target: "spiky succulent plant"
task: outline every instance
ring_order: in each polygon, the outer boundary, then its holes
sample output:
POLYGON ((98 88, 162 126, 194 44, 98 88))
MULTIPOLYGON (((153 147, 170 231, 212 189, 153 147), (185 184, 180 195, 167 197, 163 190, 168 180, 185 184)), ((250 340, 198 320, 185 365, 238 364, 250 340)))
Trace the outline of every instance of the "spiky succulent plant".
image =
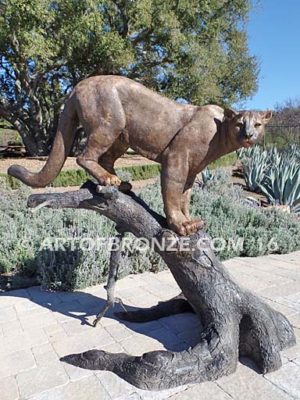
POLYGON ((298 212, 300 199, 300 147, 294 144, 292 144, 283 150, 279 150, 275 147, 264 151, 259 146, 255 146, 251 149, 241 149, 238 155, 242 162, 243 166, 244 179, 249 190, 264 193, 270 204, 281 205, 286 205, 290 206, 292 211, 298 212))
POLYGON ((296 206, 300 200, 300 164, 294 159, 291 160, 287 158, 283 157, 278 164, 268 170, 264 179, 259 185, 259 187, 270 203, 283 205, 296 206))

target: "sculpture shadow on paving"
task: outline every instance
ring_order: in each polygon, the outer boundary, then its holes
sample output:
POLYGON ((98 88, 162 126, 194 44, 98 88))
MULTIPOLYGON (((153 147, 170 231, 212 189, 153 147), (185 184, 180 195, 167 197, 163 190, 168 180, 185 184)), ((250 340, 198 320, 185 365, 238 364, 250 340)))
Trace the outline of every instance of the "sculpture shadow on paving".
MULTIPOLYGON (((173 351, 182 351, 197 344, 203 327, 194 312, 188 311, 183 314, 172 315, 158 319, 162 324, 163 331, 158 335, 150 321, 138 323, 123 320, 117 317, 118 313, 123 312, 122 308, 117 304, 114 311, 110 310, 106 313, 106 318, 117 320, 129 329, 134 332, 142 334, 158 341, 168 350, 173 351), (168 340, 169 326, 174 326, 183 322, 181 317, 184 315, 184 329, 180 329, 181 336, 184 336, 184 342, 178 338, 178 342, 168 340)), ((14 296, 27 298, 38 305, 44 307, 53 312, 57 312, 66 316, 80 321, 82 325, 88 325, 93 329, 101 329, 101 326, 93 328, 93 324, 88 321, 88 317, 93 317, 104 307, 106 300, 92 294, 80 291, 72 292, 46 291, 42 289, 38 286, 26 290, 22 289, 0 294, 0 298, 7 296, 14 297, 14 296), (62 301, 61 297, 65 298, 62 301)), ((241 363, 259 373, 259 370, 253 361, 246 357, 239 357, 241 363)), ((140 311, 144 309, 123 303, 128 312, 140 311)))
MULTIPOLYGON (((96 330, 102 328, 100 325, 94 328, 92 323, 88 319, 95 316, 105 305, 106 300, 102 298, 86 292, 78 291, 69 293, 67 292, 55 292, 42 290, 37 286, 26 290, 22 289, 0 294, 0 298, 7 296, 14 296, 27 298, 38 305, 49 310, 80 321, 80 325, 87 325, 96 330)), ((195 345, 199 340, 199 335, 201 331, 201 325, 198 319, 194 313, 185 314, 184 319, 184 325, 180 330, 181 335, 184 335, 184 341, 179 339, 175 341, 169 338, 170 328, 167 326, 175 326, 177 323, 182 324, 182 315, 169 316, 161 319, 164 323, 159 325, 159 333, 157 327, 150 322, 138 323, 122 320, 116 316, 112 309, 105 314, 107 318, 116 320, 133 332, 142 334, 158 341, 168 350, 173 351, 181 351, 195 345)), ((139 308, 124 303, 124 305, 129 312, 140 310, 139 308)), ((113 310, 117 313, 123 310, 120 306, 117 304, 113 310)))

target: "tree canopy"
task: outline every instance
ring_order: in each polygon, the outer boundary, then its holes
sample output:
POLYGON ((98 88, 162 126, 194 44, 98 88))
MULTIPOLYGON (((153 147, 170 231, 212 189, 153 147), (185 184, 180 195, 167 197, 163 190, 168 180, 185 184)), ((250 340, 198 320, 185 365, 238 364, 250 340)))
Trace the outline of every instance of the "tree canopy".
POLYGON ((290 127, 300 127, 300 99, 295 98, 297 99, 289 99, 282 103, 283 104, 278 104, 275 106, 275 110, 273 118, 273 124, 276 125, 282 125, 290 127))
POLYGON ((60 110, 66 95, 77 82, 93 74, 120 74, 136 80, 174 99, 180 98, 199 105, 205 103, 228 104, 239 101, 254 93, 256 89, 258 67, 256 60, 248 51, 245 24, 251 5, 250 0, 39 0, 0 0, 0 115, 18 129, 27 148, 31 154, 45 154, 51 145, 56 129, 60 110))

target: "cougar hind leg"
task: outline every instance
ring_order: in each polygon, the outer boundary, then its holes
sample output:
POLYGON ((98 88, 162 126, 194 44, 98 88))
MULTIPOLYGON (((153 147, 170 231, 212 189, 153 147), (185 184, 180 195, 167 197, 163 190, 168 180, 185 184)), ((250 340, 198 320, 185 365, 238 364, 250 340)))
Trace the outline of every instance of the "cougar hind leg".
POLYGON ((108 137, 108 135, 104 135, 102 131, 95 131, 89 136, 87 145, 84 151, 81 155, 77 157, 77 163, 82 167, 99 182, 100 185, 120 185, 121 181, 115 174, 111 173, 100 165, 99 164, 99 160, 106 152, 112 145, 114 140, 116 139, 114 136, 108 137))
MULTIPOLYGON (((121 134, 118 138, 108 150, 108 151, 101 156, 99 160, 99 163, 101 167, 102 167, 111 174, 115 176, 117 176, 116 172, 114 168, 114 165, 117 159, 119 158, 125 153, 129 146, 124 140, 121 134)), ((132 187, 130 183, 128 182, 123 182, 123 180, 119 186, 119 190, 126 192, 130 191, 132 187)))
POLYGON ((129 146, 123 139, 121 134, 115 141, 111 147, 101 156, 100 155, 99 162, 100 166, 102 167, 112 175, 116 175, 116 172, 114 168, 114 165, 117 159, 121 157, 126 151, 129 147, 129 146))
MULTIPOLYGON (((87 88, 79 85, 77 89, 77 93, 78 99, 77 108, 80 121, 88 137, 86 146, 83 152, 77 159, 77 163, 82 167, 98 181, 100 185, 120 185, 121 181, 116 175, 113 166, 114 161, 108 162, 110 156, 104 156, 118 139, 121 134, 126 122, 124 111, 119 98, 106 92, 98 94, 96 101, 89 101, 90 97, 86 89, 92 90, 91 86, 87 88), (99 163, 103 156, 104 163, 99 163)), ((115 145, 114 152, 116 152, 117 145, 115 145)))

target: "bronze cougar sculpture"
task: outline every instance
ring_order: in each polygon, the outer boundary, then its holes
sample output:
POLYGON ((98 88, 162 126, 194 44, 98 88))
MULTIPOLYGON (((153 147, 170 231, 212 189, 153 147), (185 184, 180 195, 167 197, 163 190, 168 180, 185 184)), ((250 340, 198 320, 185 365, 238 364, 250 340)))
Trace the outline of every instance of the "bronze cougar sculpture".
POLYGON ((130 147, 143 156, 161 163, 161 182, 164 207, 169 227, 181 235, 190 235, 202 226, 202 220, 191 220, 189 213, 189 206, 191 191, 196 175, 210 163, 223 155, 243 147, 248 147, 258 141, 264 135, 264 127, 272 115, 271 111, 263 112, 255 112, 245 111, 237 112, 214 105, 199 106, 179 104, 150 90, 136 82, 122 76, 96 76, 81 81, 74 89, 67 100, 59 121, 58 129, 49 158, 40 172, 32 173, 20 166, 12 165, 7 172, 31 187, 45 187, 59 174, 70 151, 73 143, 77 126, 81 124, 88 136, 87 144, 82 154, 77 158, 77 162, 102 185, 120 185, 121 181, 116 175, 113 164, 130 147))

